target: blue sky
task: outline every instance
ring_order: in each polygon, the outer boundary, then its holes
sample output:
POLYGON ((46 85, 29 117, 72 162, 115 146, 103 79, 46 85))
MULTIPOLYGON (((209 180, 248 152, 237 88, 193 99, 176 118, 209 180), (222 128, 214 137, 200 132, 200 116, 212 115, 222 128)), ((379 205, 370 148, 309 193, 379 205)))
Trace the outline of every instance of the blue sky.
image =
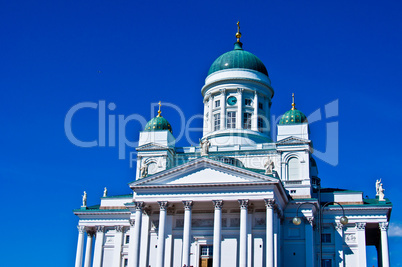
MULTIPOLYGON (((221 54, 232 49, 237 20, 241 21, 243 48, 255 54, 266 64, 275 92, 271 113, 277 117, 290 109, 291 93, 296 93, 296 106, 308 116, 319 109, 324 119, 311 124, 311 135, 316 150, 324 152, 327 143, 336 142, 327 138, 326 124, 333 122, 339 125, 337 166, 317 159, 322 185, 364 191, 364 196, 375 197, 375 179, 382 178, 386 196, 393 201, 392 228, 389 239, 392 266, 402 266, 402 261, 398 255, 402 242, 402 213, 399 203, 401 181, 400 166, 400 146, 402 64, 401 1, 255 1, 108 1, 104 0, 68 1, 0 1, 0 82, 1 110, 0 167, 2 215, 0 223, 3 241, 0 245, 4 266, 62 266, 73 266, 77 240, 77 220, 71 210, 80 206, 82 191, 88 191, 88 205, 97 204, 106 185, 110 195, 130 193, 127 183, 134 179, 134 169, 130 168, 128 154, 134 150, 127 147, 125 160, 119 158, 118 147, 77 147, 67 139, 64 128, 64 119, 70 108, 81 102, 114 102, 116 109, 107 111, 107 116, 139 114, 147 120, 151 119, 151 104, 159 101, 178 105, 188 120, 191 116, 202 113, 203 106, 200 91, 210 65, 221 54), (333 101, 339 102, 337 117, 325 118, 325 106, 333 101)), ((76 113, 72 125, 74 134, 82 140, 95 140, 98 134, 98 115, 96 110, 87 109, 76 113)), ((178 113, 167 107, 163 110, 176 135, 181 127, 178 113)), ((134 121, 127 124, 126 135, 129 140, 136 141, 142 124, 134 121)), ((195 131, 190 137, 194 142, 202 135, 195 131)), ((191 127, 200 127, 200 120, 193 120, 191 127)), ((189 142, 183 138, 177 145, 186 146, 189 142)))

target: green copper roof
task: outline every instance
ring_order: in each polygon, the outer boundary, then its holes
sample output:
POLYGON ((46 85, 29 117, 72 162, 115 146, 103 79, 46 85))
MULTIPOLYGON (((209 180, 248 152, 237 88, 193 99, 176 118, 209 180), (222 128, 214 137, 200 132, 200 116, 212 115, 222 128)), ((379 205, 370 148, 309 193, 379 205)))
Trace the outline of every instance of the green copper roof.
POLYGON ((169 130, 172 134, 172 129, 170 124, 166 119, 159 115, 158 116, 150 120, 146 125, 144 131, 156 131, 169 130))
POLYGON ((294 124, 307 123, 307 117, 300 111, 295 108, 292 108, 292 109, 286 112, 282 117, 279 123, 279 125, 289 125, 294 124))
POLYGON ((217 58, 211 66, 209 70, 208 75, 221 70, 241 68, 242 69, 249 69, 257 71, 262 73, 268 76, 268 73, 266 68, 262 62, 258 57, 251 53, 242 49, 242 42, 236 42, 233 50, 226 53, 217 58))

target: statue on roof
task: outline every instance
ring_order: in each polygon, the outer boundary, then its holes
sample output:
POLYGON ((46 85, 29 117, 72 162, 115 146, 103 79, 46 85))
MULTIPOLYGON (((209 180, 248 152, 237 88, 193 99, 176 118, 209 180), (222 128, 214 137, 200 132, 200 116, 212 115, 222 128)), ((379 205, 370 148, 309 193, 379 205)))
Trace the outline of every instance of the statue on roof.
POLYGON ((272 175, 273 173, 274 166, 274 162, 270 159, 272 158, 268 158, 268 159, 264 165, 265 170, 265 174, 268 175, 272 175))
POLYGON ((379 193, 378 197, 379 195, 378 199, 379 201, 383 201, 385 200, 384 196, 385 188, 384 190, 383 185, 384 184, 380 183, 379 188, 379 193))
POLYGON ((145 162, 145 160, 144 160, 141 165, 140 172, 140 178, 143 178, 147 176, 148 174, 148 166, 145 162))
POLYGON ((87 205, 87 194, 85 190, 84 193, 82 197, 82 207, 86 207, 87 205))
POLYGON ((200 139, 201 152, 201 156, 208 156, 209 151, 210 141, 209 142, 208 138, 206 138, 203 140, 200 139))
POLYGON ((104 188, 103 197, 107 197, 107 188, 106 187, 104 188))
POLYGON ((379 180, 377 178, 376 182, 376 196, 379 196, 379 190, 381 182, 381 177, 379 180))

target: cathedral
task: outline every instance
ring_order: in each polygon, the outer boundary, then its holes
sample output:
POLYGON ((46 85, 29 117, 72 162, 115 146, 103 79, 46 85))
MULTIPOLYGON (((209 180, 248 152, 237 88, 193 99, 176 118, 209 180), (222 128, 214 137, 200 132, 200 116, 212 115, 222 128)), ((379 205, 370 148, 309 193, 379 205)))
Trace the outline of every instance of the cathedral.
POLYGON ((85 192, 82 206, 73 212, 79 219, 75 267, 236 267, 319 266, 323 267, 366 266, 366 246, 373 245, 377 248, 378 266, 389 267, 388 238, 387 234, 392 205, 385 197, 381 182, 377 181, 377 196, 373 199, 363 198, 363 192, 331 188, 322 188, 310 138, 309 123, 306 116, 297 108, 294 101, 276 126, 270 121, 270 110, 274 93, 266 67, 258 57, 242 48, 240 31, 238 27, 234 49, 218 57, 211 66, 201 90, 204 105, 203 120, 203 135, 198 146, 176 147, 171 125, 163 115, 160 106, 157 116, 149 121, 140 133, 137 156, 136 180, 128 184, 133 194, 109 196, 106 189, 99 205, 87 206, 85 192), (271 129, 277 126, 275 143, 271 136, 271 129))

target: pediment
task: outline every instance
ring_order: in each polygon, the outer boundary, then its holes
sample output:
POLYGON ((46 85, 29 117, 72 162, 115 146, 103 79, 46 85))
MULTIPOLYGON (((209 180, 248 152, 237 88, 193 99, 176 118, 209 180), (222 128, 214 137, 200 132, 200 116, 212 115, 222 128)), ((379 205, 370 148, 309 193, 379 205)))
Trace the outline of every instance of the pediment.
POLYGON ((307 139, 300 138, 292 136, 290 137, 288 137, 282 140, 277 142, 276 144, 279 145, 286 145, 303 144, 309 144, 311 141, 307 139))
POLYGON ((242 168, 237 167, 230 165, 206 158, 200 158, 173 168, 161 172, 146 178, 141 179, 130 183, 130 187, 157 186, 180 186, 211 185, 247 184, 260 183, 278 182, 278 179, 273 177, 258 173, 242 168))
POLYGON ((137 151, 146 151, 161 150, 165 150, 172 149, 166 146, 161 145, 153 143, 149 143, 144 145, 143 145, 136 148, 137 151))

